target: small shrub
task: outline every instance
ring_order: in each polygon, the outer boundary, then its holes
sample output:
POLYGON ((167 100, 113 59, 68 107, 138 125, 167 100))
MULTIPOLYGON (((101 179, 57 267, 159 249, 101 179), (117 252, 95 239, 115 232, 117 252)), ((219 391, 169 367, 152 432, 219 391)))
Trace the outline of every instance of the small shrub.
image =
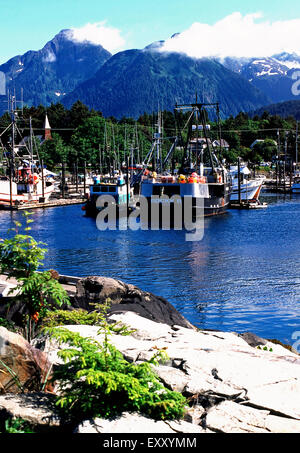
POLYGON ((44 318, 42 322, 42 326, 51 328, 66 325, 100 325, 101 321, 99 313, 95 312, 89 312, 83 309, 78 309, 70 311, 65 310, 47 311, 44 318))
POLYGON ((57 404, 67 418, 79 420, 96 417, 103 417, 108 418, 119 414, 125 411, 137 411, 156 419, 175 419, 180 418, 184 415, 186 408, 186 400, 180 393, 169 390, 160 382, 152 367, 153 364, 157 365, 167 355, 162 351, 158 351, 150 361, 137 364, 126 361, 123 356, 108 340, 111 333, 117 331, 124 335, 130 333, 125 328, 118 328, 117 323, 112 325, 107 322, 105 318, 106 306, 101 313, 102 321, 98 334, 103 335, 104 340, 101 344, 95 340, 81 337, 78 333, 74 333, 62 328, 54 328, 47 330, 60 344, 68 344, 70 348, 61 350, 58 354, 64 360, 64 364, 57 367, 53 374, 53 380, 58 382, 60 389, 57 404))

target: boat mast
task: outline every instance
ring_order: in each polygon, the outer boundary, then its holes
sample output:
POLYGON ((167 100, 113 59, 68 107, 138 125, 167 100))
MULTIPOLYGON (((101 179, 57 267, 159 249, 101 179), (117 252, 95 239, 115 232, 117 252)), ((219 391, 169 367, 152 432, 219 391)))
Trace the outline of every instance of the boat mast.
POLYGON ((157 169, 161 174, 162 170, 162 158, 161 153, 162 155, 161 148, 162 126, 162 115, 160 110, 158 113, 157 132, 155 135, 156 141, 156 165, 157 169))
POLYGON ((30 150, 31 166, 31 171, 33 172, 34 163, 33 154, 33 135, 32 124, 32 120, 31 116, 29 120, 30 122, 30 150))
POLYGON ((199 104, 198 107, 200 111, 200 118, 202 121, 203 130, 204 136, 206 143, 208 151, 212 170, 212 175, 215 172, 213 159, 212 152, 210 147, 209 140, 207 133, 206 126, 206 118, 204 106, 207 105, 211 105, 209 104, 199 104))
POLYGON ((12 124, 11 146, 10 163, 10 178, 12 182, 15 176, 15 145, 16 125, 16 101, 15 96, 11 95, 9 101, 10 109, 10 113, 12 124))
POLYGON ((137 121, 135 124, 135 136, 137 151, 137 161, 139 165, 141 163, 140 158, 140 152, 139 143, 138 128, 137 121))
POLYGON ((296 125, 296 167, 297 169, 298 161, 298 130, 299 124, 297 120, 296 125))
POLYGON ((105 120, 104 127, 104 156, 106 163, 108 166, 108 172, 110 175, 110 159, 108 155, 107 131, 107 125, 105 120))
POLYGON ((219 156, 221 162, 222 156, 222 136, 221 123, 220 110, 220 106, 218 102, 216 105, 217 121, 218 125, 218 129, 219 147, 219 156))

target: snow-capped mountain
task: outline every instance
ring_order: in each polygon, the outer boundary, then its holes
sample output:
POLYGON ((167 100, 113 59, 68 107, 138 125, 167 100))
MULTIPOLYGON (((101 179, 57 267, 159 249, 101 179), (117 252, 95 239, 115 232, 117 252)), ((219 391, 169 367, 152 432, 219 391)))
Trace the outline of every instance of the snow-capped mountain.
MULTIPOLYGON (((100 45, 94 45, 88 42, 75 42, 72 38, 72 30, 62 30, 40 50, 36 51, 29 51, 22 55, 16 56, 0 66, 0 72, 5 74, 6 82, 6 90, 15 91, 19 100, 21 91, 23 89, 25 103, 30 106, 42 104, 47 105, 58 102, 67 94, 73 90, 78 84, 93 76, 112 55, 100 45)), ((0 114, 5 109, 7 104, 0 102, 0 114)), ((6 96, 3 96, 3 100, 6 100, 6 96)))
POLYGON ((266 58, 262 59, 255 59, 250 62, 241 68, 240 74, 247 78, 251 82, 256 78, 267 76, 287 76, 289 69, 283 62, 281 62, 274 58, 266 58))
POLYGON ((294 54, 296 53, 290 54, 285 52, 280 54, 274 55, 274 57, 273 58, 281 62, 290 69, 300 69, 300 55, 294 54))
MULTIPOLYGON (((165 41, 157 41, 142 49, 131 49, 112 55, 100 45, 93 44, 88 41, 76 41, 71 30, 62 30, 39 51, 31 51, 10 59, 7 63, 0 65, 0 74, 6 77, 6 88, 20 96, 21 88, 24 93, 24 100, 27 105, 48 105, 59 102, 69 107, 79 99, 89 107, 101 110, 106 115, 138 117, 141 113, 156 111, 158 103, 166 109, 172 109, 175 102, 191 102, 198 92, 206 102, 220 102, 222 116, 234 115, 242 111, 251 111, 270 104, 284 101, 300 99, 300 55, 284 53, 265 58, 235 58, 229 57, 218 60, 212 57, 193 58, 182 52, 163 50, 165 41)), ((7 106, 7 98, 3 94, 0 98, 0 115, 7 106)), ((171 37, 176 38, 178 33, 171 37)))
POLYGON ((197 92, 205 102, 220 102, 220 112, 222 117, 236 115, 242 111, 249 111, 257 108, 271 103, 269 98, 240 75, 224 67, 221 63, 209 58, 196 59, 179 52, 161 52, 162 42, 158 41, 140 50, 136 49, 119 52, 110 58, 92 78, 77 86, 73 92, 63 98, 62 102, 68 109, 79 99, 85 104, 96 110, 101 110, 104 116, 115 116, 116 118, 129 117, 137 118, 145 112, 151 113, 157 110, 159 104, 162 109, 172 111, 176 102, 179 103, 194 102, 197 92))
POLYGON ((225 58, 222 63, 228 68, 238 73, 245 78, 256 87, 262 91, 275 103, 290 100, 299 100, 300 98, 296 88, 297 80, 300 79, 300 56, 296 54, 282 53, 271 57, 261 58, 241 59, 225 58))

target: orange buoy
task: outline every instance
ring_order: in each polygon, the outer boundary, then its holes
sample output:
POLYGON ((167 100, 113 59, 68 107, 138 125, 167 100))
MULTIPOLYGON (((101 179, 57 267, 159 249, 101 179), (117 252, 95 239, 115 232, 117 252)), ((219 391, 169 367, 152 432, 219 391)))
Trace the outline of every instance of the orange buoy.
POLYGON ((188 182, 189 183, 197 183, 198 181, 198 175, 194 173, 189 177, 188 182))

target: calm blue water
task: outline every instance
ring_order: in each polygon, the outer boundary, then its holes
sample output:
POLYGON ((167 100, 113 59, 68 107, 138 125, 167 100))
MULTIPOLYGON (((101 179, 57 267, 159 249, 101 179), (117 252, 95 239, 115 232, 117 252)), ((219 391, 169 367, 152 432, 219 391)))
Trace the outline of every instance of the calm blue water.
MULTIPOLYGON (((300 328, 300 197, 286 197, 268 196, 269 207, 265 210, 243 211, 229 211, 226 215, 206 220, 204 239, 200 242, 185 242, 185 232, 117 231, 99 232, 93 219, 85 218, 80 206, 63 207, 36 211, 33 215, 34 222, 31 234, 38 240, 46 242, 49 250, 44 267, 56 269, 63 274, 79 276, 102 275, 119 279, 166 298, 187 318, 194 324, 202 328, 241 332, 250 331, 267 338, 274 338, 292 344, 292 334, 300 328)), ((0 234, 5 236, 7 229, 12 226, 12 221, 21 217, 21 213, 0 212, 0 234)))

